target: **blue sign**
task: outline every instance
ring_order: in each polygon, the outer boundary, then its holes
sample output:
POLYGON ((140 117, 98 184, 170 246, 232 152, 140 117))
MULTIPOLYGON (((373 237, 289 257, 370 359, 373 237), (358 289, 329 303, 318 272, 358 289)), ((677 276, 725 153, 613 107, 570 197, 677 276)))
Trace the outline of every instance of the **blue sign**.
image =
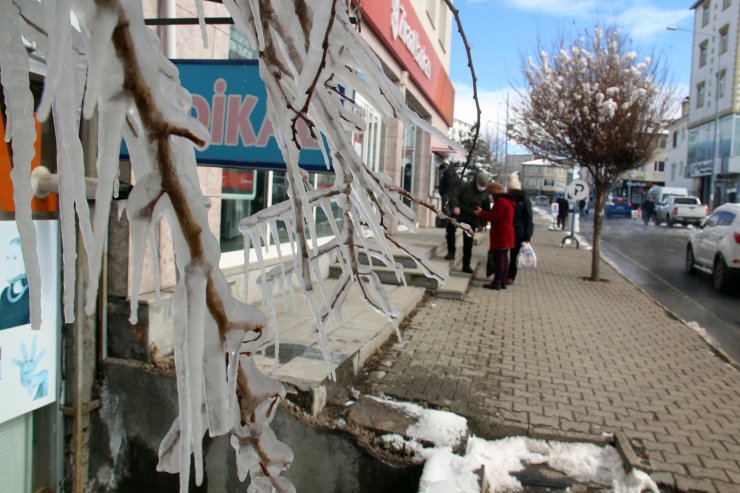
MULTIPOLYGON (((199 165, 270 169, 286 169, 285 163, 273 134, 272 124, 266 117, 266 92, 264 84, 259 75, 259 69, 257 60, 173 60, 179 71, 182 86, 192 94, 192 115, 210 130, 211 144, 203 150, 196 150, 196 158, 199 165)), ((309 129, 302 119, 297 123, 298 139, 301 149, 299 160, 300 167, 310 171, 328 171, 318 141, 312 137, 309 129)))

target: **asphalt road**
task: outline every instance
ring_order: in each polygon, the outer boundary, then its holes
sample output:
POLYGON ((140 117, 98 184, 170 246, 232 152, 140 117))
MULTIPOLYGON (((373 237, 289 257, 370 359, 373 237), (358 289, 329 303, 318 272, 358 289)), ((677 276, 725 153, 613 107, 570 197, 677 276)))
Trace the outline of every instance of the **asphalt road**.
MULTIPOLYGON (((719 293, 713 289, 710 276, 702 273, 687 276, 684 272, 685 249, 691 229, 678 226, 671 228, 666 226, 644 225, 641 220, 615 218, 605 219, 602 234, 602 253, 619 267, 625 275, 685 321, 698 323, 716 343, 740 364, 740 288, 729 294, 719 293)), ((590 241, 593 233, 593 215, 581 222, 581 234, 590 241)))

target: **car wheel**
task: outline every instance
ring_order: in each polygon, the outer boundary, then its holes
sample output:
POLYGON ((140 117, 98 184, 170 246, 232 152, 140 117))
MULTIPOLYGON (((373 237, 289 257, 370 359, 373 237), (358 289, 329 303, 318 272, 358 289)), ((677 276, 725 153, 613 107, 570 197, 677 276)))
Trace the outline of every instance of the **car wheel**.
POLYGON ((692 245, 688 244, 686 252, 685 265, 685 274, 693 274, 696 272, 695 265, 694 267, 695 262, 692 245))
POLYGON ((728 290, 730 286, 730 274, 726 263, 723 257, 720 254, 715 260, 712 273, 713 285, 715 289, 720 292, 724 292, 728 290))

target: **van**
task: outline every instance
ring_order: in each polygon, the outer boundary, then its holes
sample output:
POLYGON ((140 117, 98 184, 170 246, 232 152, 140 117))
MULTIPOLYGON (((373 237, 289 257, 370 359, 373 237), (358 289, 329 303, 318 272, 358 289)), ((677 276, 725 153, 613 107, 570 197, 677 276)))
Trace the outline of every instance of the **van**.
POLYGON ((664 203, 667 199, 668 196, 689 196, 687 188, 673 187, 658 186, 654 186, 649 189, 647 194, 647 198, 651 200, 654 204, 658 205, 664 203))

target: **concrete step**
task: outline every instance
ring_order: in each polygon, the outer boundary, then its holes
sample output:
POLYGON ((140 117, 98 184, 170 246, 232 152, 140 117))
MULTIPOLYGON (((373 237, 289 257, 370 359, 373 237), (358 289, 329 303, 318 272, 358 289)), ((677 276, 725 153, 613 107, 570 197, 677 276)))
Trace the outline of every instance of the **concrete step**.
MULTIPOLYGON (((279 366, 276 377, 287 386, 290 400, 310 414, 317 415, 343 384, 355 377, 366 361, 394 332, 393 325, 382 316, 371 309, 353 292, 343 306, 343 320, 338 324, 332 320, 327 328, 327 340, 336 374, 336 382, 330 379, 329 372, 313 332, 313 318, 307 310, 300 307, 277 314, 278 327, 281 327, 280 335, 279 366)), ((388 287, 390 300, 398 310, 401 320, 413 311, 423 298, 427 290, 416 287, 388 287)), ((273 374, 275 352, 274 345, 269 345, 254 356, 255 362, 260 369, 267 374, 273 374)))

